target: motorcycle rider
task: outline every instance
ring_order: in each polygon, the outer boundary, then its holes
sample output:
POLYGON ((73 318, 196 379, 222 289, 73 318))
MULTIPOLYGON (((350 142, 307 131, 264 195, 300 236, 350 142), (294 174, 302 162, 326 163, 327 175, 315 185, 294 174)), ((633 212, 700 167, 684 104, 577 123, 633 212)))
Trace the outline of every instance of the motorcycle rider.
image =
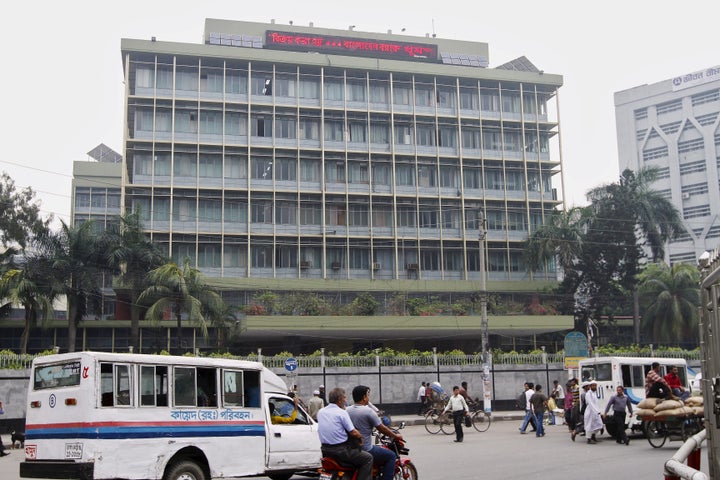
POLYGON ((332 458, 343 464, 351 465, 357 469, 358 473, 357 480, 371 480, 373 461, 372 455, 362 449, 363 437, 359 431, 355 428, 345 408, 346 400, 345 390, 338 387, 330 390, 328 406, 318 410, 318 432, 321 443, 321 452, 323 456, 332 458))
POLYGON ((397 458, 396 454, 389 449, 377 445, 373 445, 372 438, 372 433, 375 428, 380 432, 394 440, 402 442, 402 436, 394 432, 384 424, 373 409, 369 407, 370 399, 370 388, 363 385, 358 385, 353 389, 352 393, 354 404, 346 409, 355 427, 361 434, 363 438, 362 448, 371 454, 374 460, 374 463, 381 466, 382 480, 389 480, 394 477, 395 465, 397 458))

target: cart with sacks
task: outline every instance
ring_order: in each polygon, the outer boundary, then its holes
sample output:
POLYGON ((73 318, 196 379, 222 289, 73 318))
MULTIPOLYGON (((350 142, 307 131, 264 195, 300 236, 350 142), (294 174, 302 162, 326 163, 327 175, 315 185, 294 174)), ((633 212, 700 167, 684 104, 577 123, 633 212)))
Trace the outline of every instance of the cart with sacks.
POLYGON ((680 440, 684 441, 704 428, 703 423, 704 411, 703 400, 701 396, 691 396, 686 401, 676 400, 667 400, 655 398, 646 398, 639 403, 636 414, 642 421, 642 429, 651 446, 655 448, 660 448, 668 441, 680 440))

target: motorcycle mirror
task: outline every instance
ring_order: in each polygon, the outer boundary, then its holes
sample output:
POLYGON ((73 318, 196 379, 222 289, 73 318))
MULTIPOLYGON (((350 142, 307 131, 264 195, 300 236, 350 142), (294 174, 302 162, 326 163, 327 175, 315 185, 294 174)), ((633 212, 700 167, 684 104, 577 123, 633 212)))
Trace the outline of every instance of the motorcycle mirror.
POLYGON ((403 421, 399 423, 398 429, 404 429, 406 425, 406 423, 407 422, 403 421))

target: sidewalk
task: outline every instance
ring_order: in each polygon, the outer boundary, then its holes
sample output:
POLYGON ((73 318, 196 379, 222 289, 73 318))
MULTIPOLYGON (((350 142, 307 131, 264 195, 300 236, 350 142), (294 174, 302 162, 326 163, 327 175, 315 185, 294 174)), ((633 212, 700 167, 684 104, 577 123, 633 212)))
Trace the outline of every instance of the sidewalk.
MULTIPOLYGON (((491 414, 492 421, 515 421, 522 422, 525 412, 521 410, 517 410, 513 411, 492 411, 491 414)), ((404 421, 407 426, 416 425, 425 425, 425 417, 418 415, 393 415, 391 416, 393 424, 397 424, 404 421)), ((558 420, 562 421, 562 417, 558 420)))

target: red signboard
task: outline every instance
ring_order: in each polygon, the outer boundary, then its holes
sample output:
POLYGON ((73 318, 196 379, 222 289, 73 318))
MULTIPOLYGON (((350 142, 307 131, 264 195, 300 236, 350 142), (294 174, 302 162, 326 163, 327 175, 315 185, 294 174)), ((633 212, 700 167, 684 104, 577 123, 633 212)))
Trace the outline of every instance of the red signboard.
POLYGON ((378 58, 411 59, 427 61, 437 61, 438 55, 437 45, 391 41, 309 34, 294 33, 277 31, 267 31, 265 46, 267 48, 309 52, 318 52, 345 55, 370 56, 378 58))

